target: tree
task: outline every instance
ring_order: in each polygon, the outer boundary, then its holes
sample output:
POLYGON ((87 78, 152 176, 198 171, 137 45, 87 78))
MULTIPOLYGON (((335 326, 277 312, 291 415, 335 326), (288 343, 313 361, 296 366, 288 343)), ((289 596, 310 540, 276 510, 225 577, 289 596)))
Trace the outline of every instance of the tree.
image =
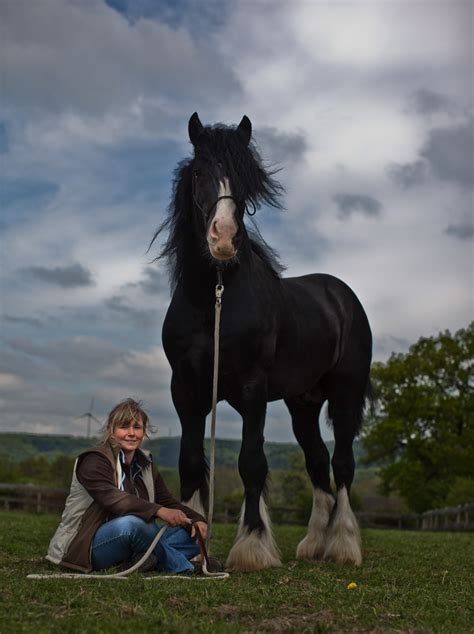
POLYGON ((372 377, 376 401, 373 415, 366 423, 363 440, 366 451, 366 462, 379 462, 383 492, 398 491, 410 508, 418 512, 447 504, 452 487, 459 487, 459 478, 463 479, 465 490, 469 490, 464 480, 474 480, 474 375, 474 321, 465 329, 461 329, 453 335, 447 330, 436 337, 422 337, 404 354, 392 354, 387 363, 373 364, 372 377))
MULTIPOLYGON (((297 449, 288 456, 288 468, 271 471, 270 484, 270 504, 273 521, 288 522, 288 518, 284 510, 291 510, 291 517, 303 523, 307 523, 312 512, 313 498, 313 487, 306 469, 304 456, 302 451, 297 449)), ((350 493, 351 501, 351 506, 354 511, 359 511, 362 506, 362 500, 357 488, 353 486, 350 493)), ((331 482, 332 491, 335 492, 335 483, 331 482)))

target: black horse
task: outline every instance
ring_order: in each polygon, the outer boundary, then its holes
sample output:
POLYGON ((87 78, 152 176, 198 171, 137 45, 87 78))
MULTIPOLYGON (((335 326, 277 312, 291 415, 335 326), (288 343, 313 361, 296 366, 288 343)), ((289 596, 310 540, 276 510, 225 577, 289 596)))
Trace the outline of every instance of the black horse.
POLYGON ((153 239, 162 231, 169 232, 160 256, 168 259, 175 291, 163 325, 163 346, 172 368, 171 395, 183 428, 179 463, 182 500, 202 512, 206 508, 208 495, 207 468, 203 445, 206 418, 211 408, 215 287, 218 269, 222 272, 224 288, 220 341, 219 400, 225 400, 242 416, 243 426, 239 470, 246 491, 238 533, 227 560, 228 569, 252 570, 280 565, 280 557, 273 538, 264 498, 268 468, 263 446, 267 402, 283 398, 290 412, 295 436, 303 451, 313 487, 313 506, 307 535, 297 547, 297 557, 361 563, 360 533, 348 499, 354 472, 353 441, 360 428, 369 382, 372 341, 367 317, 355 294, 340 279, 322 273, 283 279, 276 256, 257 232, 248 230, 244 222, 245 211, 251 214, 263 203, 279 208, 282 189, 273 172, 266 171, 251 140, 251 122, 245 115, 237 128, 220 125, 203 127, 196 112, 189 120, 189 133, 195 156, 179 164, 175 174, 173 197, 167 218, 153 239), (319 431, 319 413, 326 400, 336 442, 332 464, 337 493, 335 501, 330 484, 330 457, 319 431))

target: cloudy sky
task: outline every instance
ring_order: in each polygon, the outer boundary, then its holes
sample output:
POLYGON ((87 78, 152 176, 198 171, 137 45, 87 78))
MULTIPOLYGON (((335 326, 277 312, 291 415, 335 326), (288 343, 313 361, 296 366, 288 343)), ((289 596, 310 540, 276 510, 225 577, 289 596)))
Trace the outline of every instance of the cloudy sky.
MULTIPOLYGON (((280 255, 289 276, 316 271, 338 275, 353 287, 366 308, 375 337, 374 358, 385 361, 392 351, 405 351, 419 336, 462 328, 472 319, 473 173, 473 2, 452 0, 337 1, 195 0, 0 0, 1 26, 1 290, 2 337, 0 371, 0 430, 84 434, 85 419, 77 420, 95 396, 94 414, 102 420, 117 401, 130 395, 144 400, 161 435, 178 434, 179 428, 169 395, 170 371, 161 346, 161 325, 169 299, 168 274, 146 249, 169 204, 171 175, 177 162, 191 153, 186 131, 189 117, 196 109, 204 123, 238 123, 244 113, 253 121, 255 140, 266 160, 281 167, 280 179, 286 190, 284 213, 261 209, 257 215, 260 231, 280 255)), ((265 436, 270 440, 292 440, 288 417, 281 405, 270 406, 265 436)), ((219 436, 233 438, 240 435, 240 421, 228 406, 220 405, 219 436)))

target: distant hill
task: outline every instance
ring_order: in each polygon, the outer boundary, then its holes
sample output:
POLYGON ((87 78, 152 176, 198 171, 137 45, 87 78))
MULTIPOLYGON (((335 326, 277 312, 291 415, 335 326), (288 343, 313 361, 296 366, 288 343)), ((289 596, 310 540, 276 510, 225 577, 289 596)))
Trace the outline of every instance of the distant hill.
POLYGON ((0 460, 8 459, 14 462, 19 462, 29 458, 36 457, 41 455, 51 460, 60 455, 65 455, 69 456, 76 455, 91 446, 91 439, 69 436, 26 433, 0 433, 0 460))
MULTIPOLYGON (((0 433, 0 459, 19 462, 32 457, 44 456, 49 460, 53 460, 60 455, 75 456, 95 444, 95 438, 88 439, 83 437, 24 433, 0 433)), ((143 445, 152 452, 156 463, 162 467, 177 468, 178 462, 180 441, 180 437, 168 437, 149 440, 143 445)), ((288 467, 288 460, 292 453, 301 451, 296 443, 265 442, 265 451, 270 469, 284 469, 288 467)), ((217 465, 236 467, 238 463, 238 457, 240 449, 240 440, 216 439, 216 461, 217 465)), ((360 460, 363 450, 360 442, 355 441, 354 448, 356 462, 360 464, 360 460)), ((328 441, 327 445, 331 455, 334 447, 334 441, 328 441)), ((209 439, 205 440, 206 455, 209 455, 209 439)))

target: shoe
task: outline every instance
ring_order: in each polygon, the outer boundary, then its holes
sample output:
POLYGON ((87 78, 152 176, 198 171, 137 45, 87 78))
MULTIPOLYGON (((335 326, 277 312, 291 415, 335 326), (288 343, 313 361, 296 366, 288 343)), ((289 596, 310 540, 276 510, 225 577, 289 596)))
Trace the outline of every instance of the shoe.
MULTIPOLYGON (((221 561, 211 556, 209 558, 208 556, 209 563, 207 569, 208 572, 224 572, 225 568, 221 561)), ((201 567, 202 569, 202 565, 200 563, 201 567)))
MULTIPOLYGON (((201 562, 190 562, 193 564, 193 568, 184 571, 178 574, 186 576, 200 576, 204 574, 203 567, 201 562)), ((217 559, 209 556, 209 568, 207 568, 207 572, 223 572, 225 568, 221 562, 217 559)))

